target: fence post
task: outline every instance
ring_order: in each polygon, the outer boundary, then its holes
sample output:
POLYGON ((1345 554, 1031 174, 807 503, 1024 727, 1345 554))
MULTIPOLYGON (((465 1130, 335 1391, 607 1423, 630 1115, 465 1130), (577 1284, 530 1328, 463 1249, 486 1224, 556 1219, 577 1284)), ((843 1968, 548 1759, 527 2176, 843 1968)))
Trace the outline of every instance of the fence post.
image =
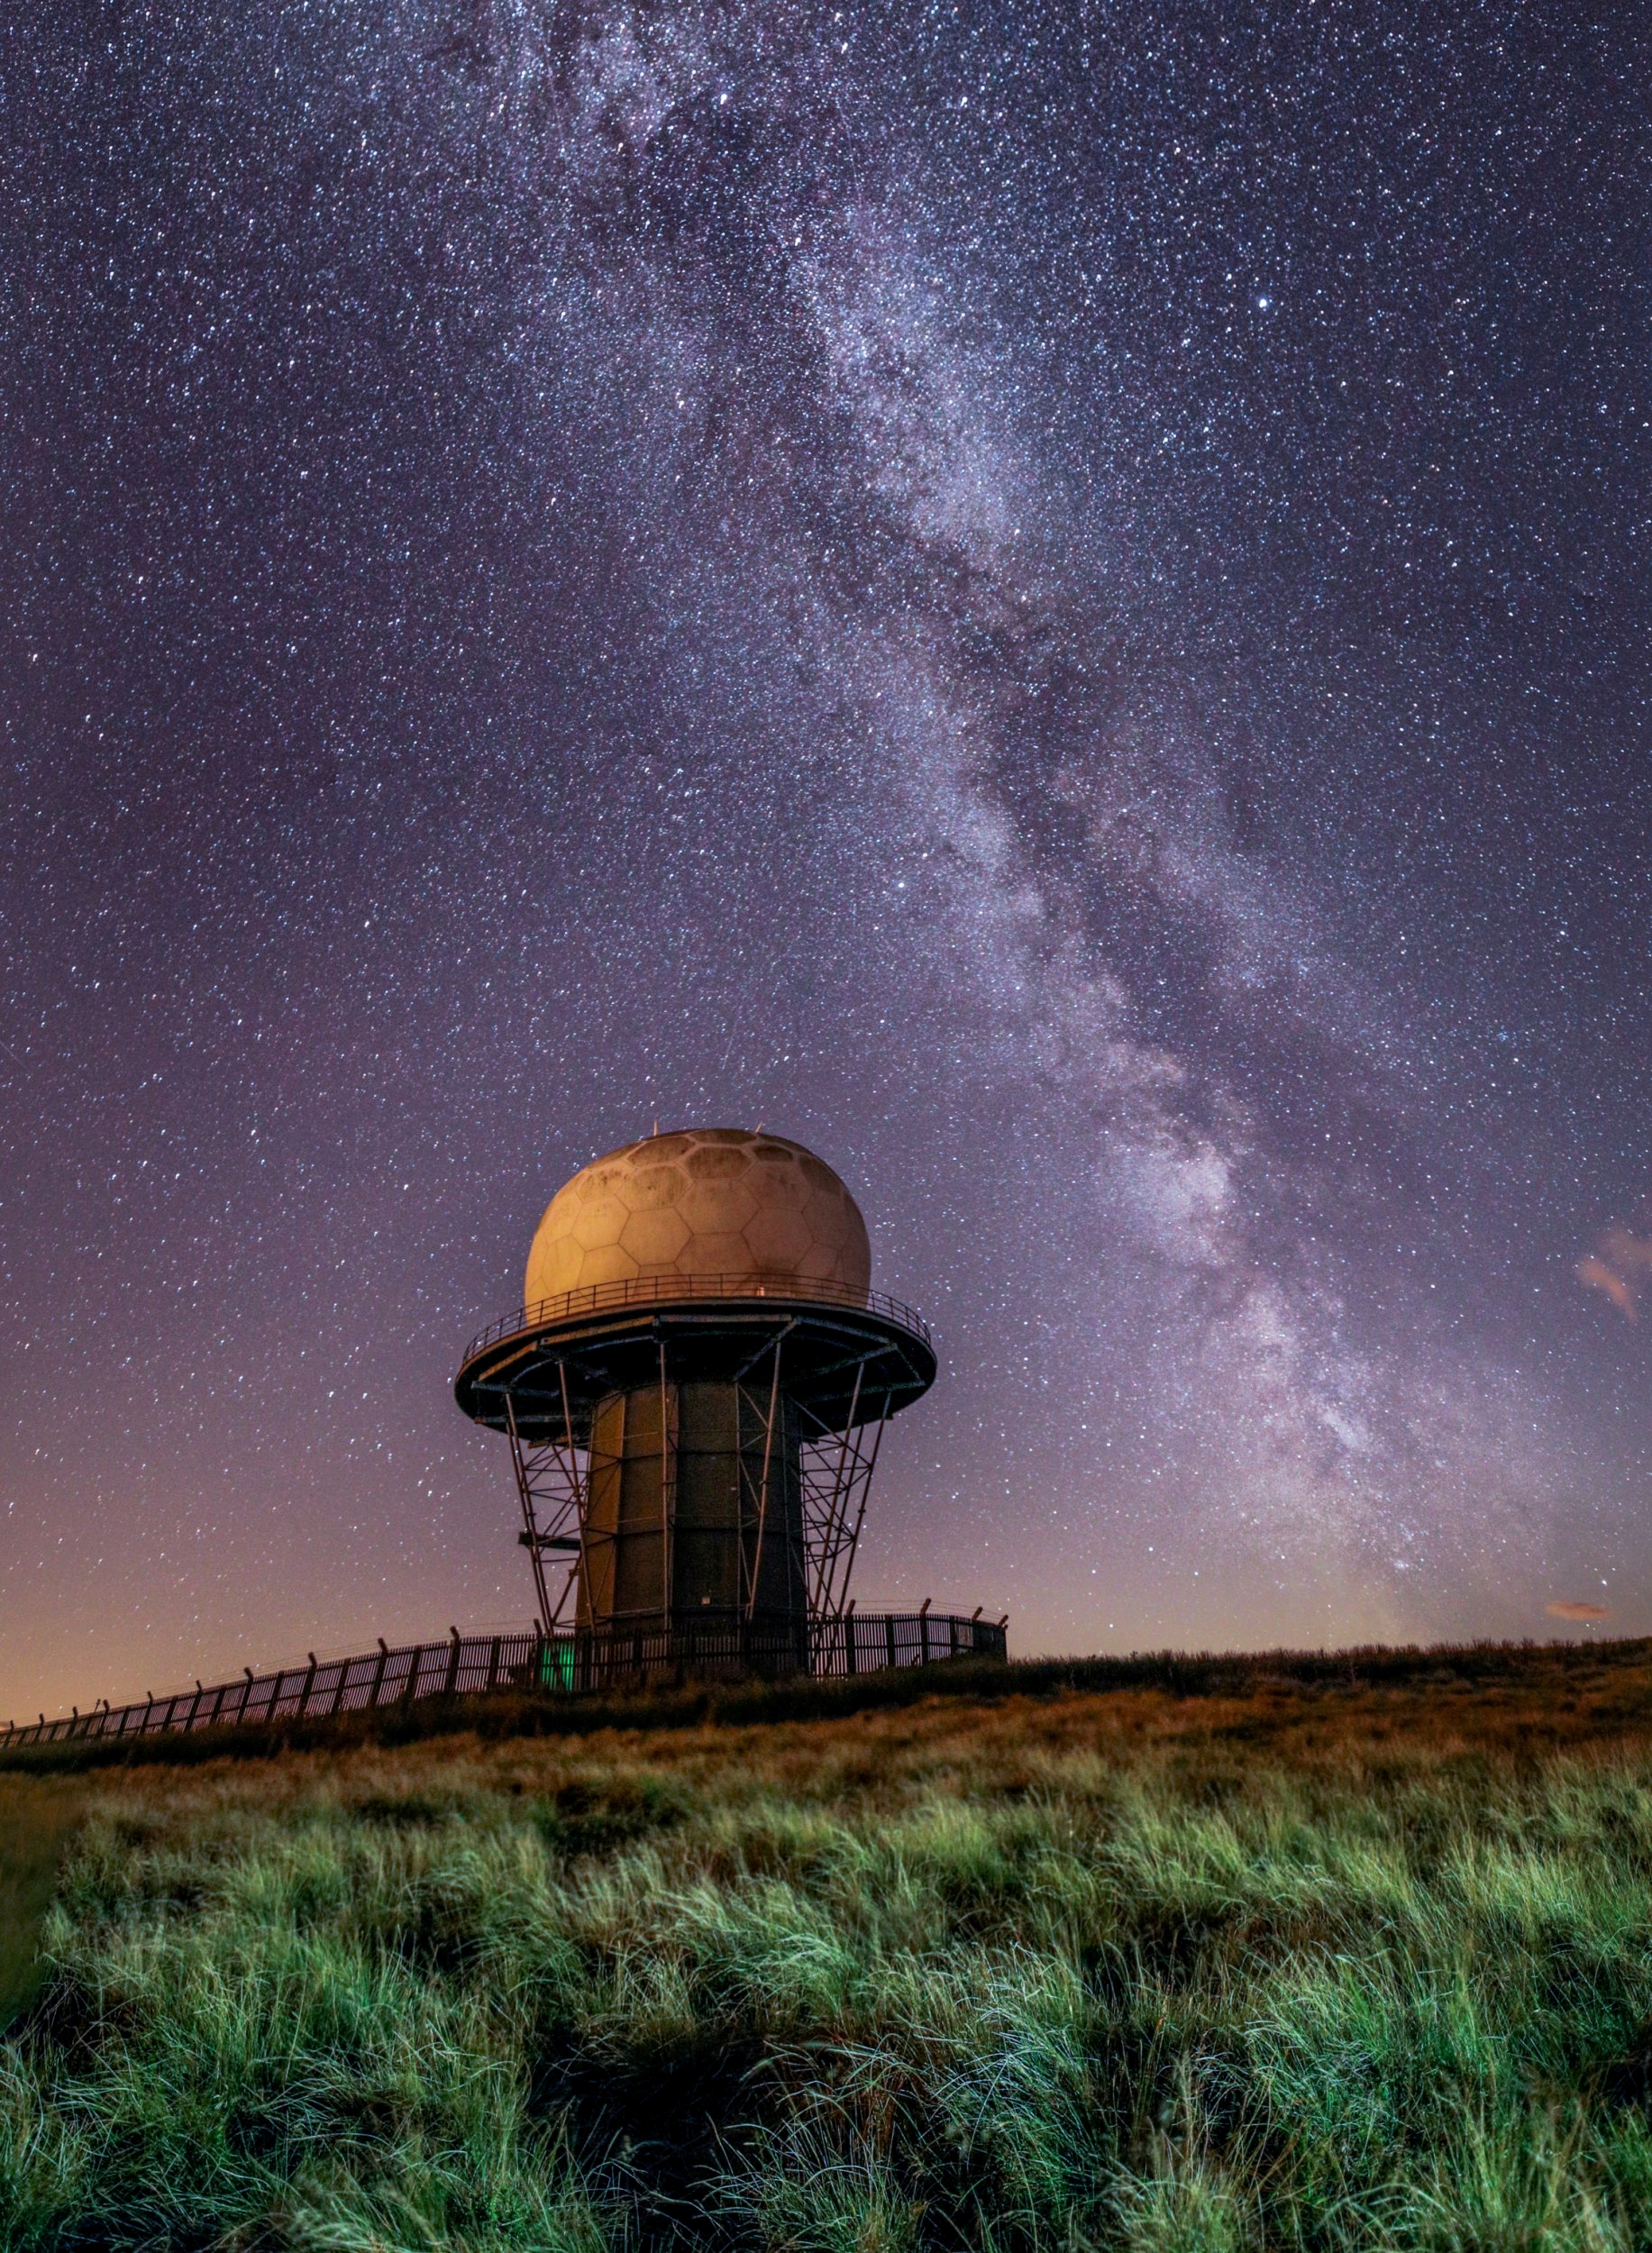
POLYGON ((341 1662, 333 1703, 329 1710, 330 1716, 336 1716, 342 1709, 347 1683, 353 1659, 346 1658, 341 1662))
POLYGON ((378 1657, 371 1683, 369 1701, 369 1710, 377 1710, 388 1656, 388 1646, 383 1637, 378 1637, 378 1657))
POLYGON ((884 1622, 888 1665, 892 1670, 897 1664, 894 1615, 885 1615, 884 1622))
POLYGON ((450 1628, 451 1645, 448 1667, 443 1695, 450 1698, 455 1694, 461 1647, 460 1633, 456 1626, 450 1628))
POLYGON ((300 1695, 297 1719, 301 1721, 306 1716, 317 1667, 316 1655, 312 1651, 307 1654, 308 1669, 300 1695))
POLYGON ((501 1638, 497 1635, 492 1638, 486 1689, 491 1693, 497 1686, 500 1652, 501 1638))

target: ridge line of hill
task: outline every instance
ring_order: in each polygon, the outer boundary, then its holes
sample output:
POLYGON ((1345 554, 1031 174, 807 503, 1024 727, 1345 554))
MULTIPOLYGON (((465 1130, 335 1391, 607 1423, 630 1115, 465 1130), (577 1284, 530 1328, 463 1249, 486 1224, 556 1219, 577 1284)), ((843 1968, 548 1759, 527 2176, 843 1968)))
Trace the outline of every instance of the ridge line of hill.
POLYGON ((252 1728, 225 1728, 144 1738, 78 1740, 0 1751, 0 1770, 56 1774, 113 1765, 190 1765, 212 1759, 269 1758, 285 1753, 375 1744, 389 1747, 466 1731, 490 1739, 514 1736, 584 1736, 607 1729, 663 1729, 835 1719, 947 1698, 997 1704, 1011 1698, 1050 1699, 1072 1693, 1157 1690, 1189 1698, 1252 1696, 1269 1690, 1328 1693, 1429 1685, 1491 1689, 1580 1678, 1652 1663, 1652 1637, 1593 1642, 1491 1642, 1428 1646, 1357 1646, 1337 1651, 1176 1652, 980 1662, 962 1659, 847 1678, 701 1682, 610 1694, 430 1697, 415 1705, 252 1728))

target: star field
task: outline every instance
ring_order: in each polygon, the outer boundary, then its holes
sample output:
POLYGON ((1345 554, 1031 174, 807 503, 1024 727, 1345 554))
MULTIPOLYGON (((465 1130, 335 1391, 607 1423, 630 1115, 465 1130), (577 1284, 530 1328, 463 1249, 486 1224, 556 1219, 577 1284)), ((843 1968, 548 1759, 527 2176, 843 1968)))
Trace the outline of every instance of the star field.
POLYGON ((256 13, 46 4, 0 29, 0 640, 6 774, 0 1163, 0 1716, 391 1636, 527 1616, 503 1460, 448 1394, 464 1337, 514 1302, 538 1213, 574 1167, 653 1123, 764 1124, 821 1151, 866 1210, 877 1282, 936 1320, 943 1379, 886 1446, 860 1596, 1009 1610, 1017 1650, 1505 1635, 1652 1631, 1643 1285, 1648 1269, 1649 467, 1647 44, 1627 13, 1501 6, 634 7, 518 0, 298 0, 256 13))

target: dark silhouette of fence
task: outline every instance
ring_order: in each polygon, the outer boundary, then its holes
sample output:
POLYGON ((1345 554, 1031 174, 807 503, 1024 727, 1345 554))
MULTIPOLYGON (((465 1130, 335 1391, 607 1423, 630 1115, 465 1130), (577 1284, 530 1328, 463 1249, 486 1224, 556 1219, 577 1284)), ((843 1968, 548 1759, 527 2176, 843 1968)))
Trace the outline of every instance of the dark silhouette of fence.
POLYGON ((850 1614, 809 1624, 802 1635, 792 1621, 689 1624, 671 1630, 586 1632, 547 1637, 534 1632, 463 1637, 454 1629, 445 1641, 390 1648, 381 1640, 374 1653, 306 1664, 258 1676, 249 1667, 238 1680, 114 1708, 103 1701, 90 1710, 0 1730, 0 1750, 28 1745, 299 1721, 413 1703, 434 1697, 471 1697, 507 1691, 570 1694, 689 1677, 808 1674, 840 1677, 965 1656, 1007 1657, 1007 1621, 932 1614, 926 1610, 912 1615, 850 1614))

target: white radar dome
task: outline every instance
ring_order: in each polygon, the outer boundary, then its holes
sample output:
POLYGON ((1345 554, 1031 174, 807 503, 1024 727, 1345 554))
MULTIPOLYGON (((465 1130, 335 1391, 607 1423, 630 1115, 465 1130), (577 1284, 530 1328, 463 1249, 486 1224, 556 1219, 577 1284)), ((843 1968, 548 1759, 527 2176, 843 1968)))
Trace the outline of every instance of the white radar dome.
POLYGON ((863 1217, 841 1180, 824 1162, 799 1144, 759 1131, 727 1128, 691 1128, 651 1136, 611 1152, 582 1169, 552 1198, 535 1235, 525 1268, 525 1303, 529 1307, 588 1286, 670 1277, 703 1280, 708 1291, 792 1287, 806 1297, 812 1283, 863 1295, 870 1282, 870 1246, 863 1217))

